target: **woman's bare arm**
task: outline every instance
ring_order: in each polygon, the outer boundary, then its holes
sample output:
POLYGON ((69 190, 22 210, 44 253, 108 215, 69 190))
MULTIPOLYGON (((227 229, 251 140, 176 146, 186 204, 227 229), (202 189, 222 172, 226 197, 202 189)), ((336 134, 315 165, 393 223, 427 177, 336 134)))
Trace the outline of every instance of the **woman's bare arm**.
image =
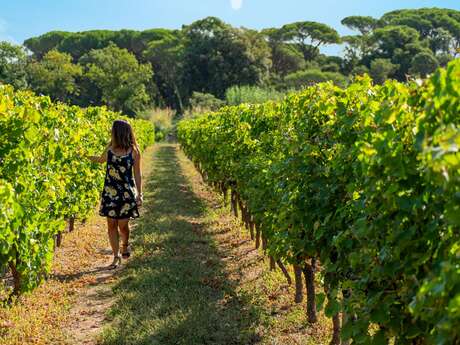
POLYGON ((142 182, 141 161, 141 155, 139 150, 135 149, 134 152, 134 176, 137 190, 138 194, 138 202, 142 203, 142 195, 143 197, 142 190, 142 182))
POLYGON ((110 147, 110 143, 105 149, 103 153, 99 156, 87 156, 88 159, 95 163, 105 163, 107 160, 108 155, 108 151, 110 147))

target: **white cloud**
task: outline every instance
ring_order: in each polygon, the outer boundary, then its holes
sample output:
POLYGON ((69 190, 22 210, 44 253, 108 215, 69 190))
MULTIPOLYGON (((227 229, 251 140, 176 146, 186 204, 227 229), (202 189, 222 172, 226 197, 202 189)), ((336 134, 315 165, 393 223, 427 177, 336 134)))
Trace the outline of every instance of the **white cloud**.
POLYGON ((242 8, 243 2, 243 0, 231 0, 231 6, 234 10, 238 10, 242 8))

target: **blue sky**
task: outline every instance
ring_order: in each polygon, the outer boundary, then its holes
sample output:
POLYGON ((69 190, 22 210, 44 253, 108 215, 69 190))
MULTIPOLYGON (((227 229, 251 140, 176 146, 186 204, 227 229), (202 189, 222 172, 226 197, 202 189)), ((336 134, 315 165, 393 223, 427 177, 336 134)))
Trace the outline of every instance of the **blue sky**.
POLYGON ((334 27, 343 35, 349 32, 340 25, 341 18, 351 15, 369 15, 377 17, 388 11, 401 8, 442 7, 460 10, 459 0, 351 0, 270 0, 0 0, 2 10, 0 14, 0 39, 21 43, 27 38, 53 30, 78 31, 92 29, 143 29, 160 27, 177 28, 207 16, 216 16, 235 26, 242 26, 257 29, 280 26, 286 23, 302 20, 311 20, 326 23, 334 27))

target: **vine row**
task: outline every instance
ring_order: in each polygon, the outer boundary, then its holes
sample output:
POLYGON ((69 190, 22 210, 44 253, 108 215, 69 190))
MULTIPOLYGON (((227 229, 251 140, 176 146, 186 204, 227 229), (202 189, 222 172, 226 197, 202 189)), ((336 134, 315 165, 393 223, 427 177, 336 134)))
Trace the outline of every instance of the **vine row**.
POLYGON ((262 245, 271 260, 272 267, 278 265, 290 280, 285 264, 293 265, 297 290, 296 301, 301 301, 303 278, 307 286, 307 308, 309 322, 316 322, 316 310, 323 309, 333 321, 334 329, 332 343, 377 344, 460 344, 460 153, 460 61, 454 61, 445 69, 438 70, 429 80, 406 83, 390 81, 379 87, 366 77, 358 78, 345 89, 324 82, 286 97, 283 101, 223 108, 216 112, 181 121, 178 126, 178 137, 183 149, 207 181, 229 197, 235 214, 239 213, 258 246, 262 245), (325 292, 315 292, 315 280, 321 282, 325 292))
MULTIPOLYGON (((49 98, 22 91, 16 93, 11 86, 0 86, 0 269, 5 270, 8 266, 14 278, 14 294, 30 290, 37 286, 50 270, 56 237, 64 230, 66 219, 72 225, 75 218, 86 219, 98 202, 104 178, 104 170, 79 155, 83 151, 97 156, 105 148, 110 137, 110 128, 113 120, 124 117, 103 108, 94 107, 85 109, 74 106, 51 102, 49 98)), ((154 136, 153 125, 147 121, 129 119, 135 130, 141 149, 153 142, 154 136)))

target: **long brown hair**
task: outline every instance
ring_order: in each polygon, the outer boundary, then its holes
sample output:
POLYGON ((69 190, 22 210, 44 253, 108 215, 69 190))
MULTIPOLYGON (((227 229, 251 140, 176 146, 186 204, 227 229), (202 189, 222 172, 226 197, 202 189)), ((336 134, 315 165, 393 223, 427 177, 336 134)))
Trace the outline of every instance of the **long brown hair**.
POLYGON ((111 146, 115 148, 121 148, 127 150, 131 148, 137 151, 138 147, 135 137, 134 132, 131 126, 127 121, 123 120, 114 120, 112 127, 112 133, 111 146))

